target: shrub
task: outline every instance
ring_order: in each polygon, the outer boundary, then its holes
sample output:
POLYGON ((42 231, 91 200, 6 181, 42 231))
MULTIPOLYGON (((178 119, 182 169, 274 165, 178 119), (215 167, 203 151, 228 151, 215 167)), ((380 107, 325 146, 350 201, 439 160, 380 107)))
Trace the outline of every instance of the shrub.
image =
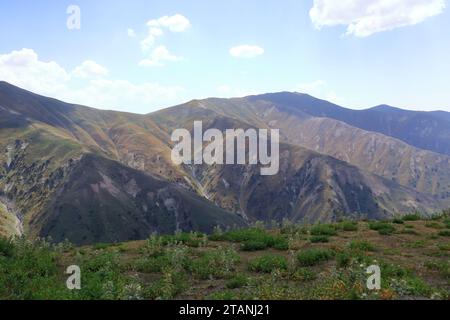
POLYGON ((445 226, 445 227, 450 229, 450 219, 448 218, 446 219, 444 219, 443 222, 445 226))
POLYGON ((430 222, 425 224, 425 226, 428 228, 438 229, 442 229, 445 227, 437 222, 430 222))
POLYGON ((350 249, 354 250, 367 251, 375 251, 375 248, 373 244, 365 240, 353 240, 355 241, 351 241, 349 245, 350 249))
POLYGON ((337 233, 335 227, 331 225, 325 224, 320 224, 313 226, 311 229, 311 234, 319 236, 320 235, 331 236, 335 236, 337 233))
POLYGON ((351 256, 349 253, 345 252, 341 252, 336 254, 336 263, 338 268, 345 268, 349 266, 351 262, 351 256))
POLYGON ((392 223, 397 224, 404 224, 404 220, 403 220, 400 218, 396 218, 392 220, 392 223))
POLYGON ((33 242, 21 238, 16 240, 0 239, 0 300, 8 300, 6 299, 21 300, 56 299, 63 299, 69 297, 69 293, 65 286, 64 282, 60 280, 60 273, 57 266, 57 254, 52 245, 42 240, 37 240, 33 242))
POLYGON ((450 251, 450 243, 446 243, 448 244, 439 244, 438 247, 440 250, 445 251, 450 251))
POLYGON ((417 221, 422 219, 421 215, 417 213, 413 214, 409 214, 402 217, 402 220, 405 221, 417 221))
POLYGON ((13 256, 14 250, 14 246, 11 240, 0 238, 0 256, 11 257, 13 256))
POLYGON ((265 242, 254 240, 248 240, 242 244, 241 249, 244 251, 256 251, 263 250, 267 248, 267 244, 265 242))
POLYGON ((372 230, 378 231, 380 235, 389 235, 395 232, 395 228, 392 224, 385 222, 370 222, 369 224, 369 228, 372 230))
POLYGON ((163 271, 166 267, 170 266, 170 260, 168 256, 166 255, 163 255, 159 256, 140 259, 136 262, 136 271, 142 272, 145 273, 158 273, 163 271))
POLYGON ((240 259, 238 255, 234 249, 227 249, 219 248, 213 251, 203 252, 201 254, 198 258, 190 260, 186 267, 187 270, 197 277, 201 279, 207 279, 211 277, 220 278, 227 276, 235 270, 236 265, 240 259))
POLYGON ((313 243, 325 243, 329 242, 329 237, 324 235, 317 235, 315 236, 311 236, 310 238, 310 242, 313 243))
POLYGON ((287 261, 285 257, 273 255, 265 255, 254 259, 250 261, 249 266, 249 270, 252 271, 257 272, 270 273, 275 270, 287 270, 287 261))
POLYGON ((262 250, 267 248, 272 247, 279 250, 287 250, 289 246, 288 240, 285 235, 279 235, 275 236, 268 233, 264 230, 260 228, 251 228, 249 229, 235 230, 225 233, 219 236, 212 237, 215 239, 220 239, 224 241, 243 243, 242 248, 245 251, 251 251, 262 250))
POLYGON ((242 274, 238 274, 233 277, 226 282, 226 287, 230 289, 233 289, 245 287, 248 283, 248 277, 242 274))
POLYGON ((291 275, 291 279, 295 281, 311 281, 316 279, 317 278, 317 274, 314 271, 307 268, 299 268, 291 275))
POLYGON ((331 250, 327 249, 309 249, 302 251, 298 252, 297 257, 298 262, 300 266, 313 266, 320 263, 328 260, 332 258, 333 257, 333 253, 331 250))
POLYGON ((358 229, 358 223, 354 221, 342 221, 344 222, 340 222, 337 226, 340 230, 347 231, 357 231, 358 229))
POLYGON ((164 270, 163 277, 144 290, 144 298, 149 299, 156 299, 167 300, 175 298, 179 294, 184 291, 187 287, 187 282, 186 275, 183 273, 177 272, 177 270, 171 268, 164 270))
POLYGON ((450 230, 442 230, 444 231, 440 231, 438 234, 439 236, 444 237, 450 237, 450 230))
POLYGON ((280 250, 288 250, 289 248, 289 242, 286 236, 277 236, 273 238, 273 243, 272 247, 275 249, 280 250))

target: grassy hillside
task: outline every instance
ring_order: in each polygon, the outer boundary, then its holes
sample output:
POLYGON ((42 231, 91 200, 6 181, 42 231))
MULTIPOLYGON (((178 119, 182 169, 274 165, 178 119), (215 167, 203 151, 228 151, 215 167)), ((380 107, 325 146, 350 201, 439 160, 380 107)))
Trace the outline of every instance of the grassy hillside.
POLYGON ((68 243, 51 245, 43 241, 31 242, 24 240, 0 240, 0 299, 214 299, 450 299, 450 218, 449 213, 422 221, 418 215, 408 215, 400 219, 381 222, 359 222, 343 221, 338 223, 303 226, 286 223, 279 227, 266 229, 257 225, 249 229, 224 232, 218 230, 210 236, 197 233, 179 233, 169 236, 152 236, 148 240, 109 245, 99 244, 92 246, 74 247, 68 243), (70 291, 65 288, 64 268, 74 264, 81 266, 81 291, 70 291), (382 290, 370 292, 366 287, 366 267, 375 264, 381 267, 382 290))

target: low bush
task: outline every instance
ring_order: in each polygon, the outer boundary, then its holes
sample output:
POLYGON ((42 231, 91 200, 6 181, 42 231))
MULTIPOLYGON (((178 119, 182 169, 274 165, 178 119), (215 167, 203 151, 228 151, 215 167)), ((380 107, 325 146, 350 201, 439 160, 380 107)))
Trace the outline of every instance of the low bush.
POLYGON ((369 224, 369 228, 372 230, 378 231, 380 235, 389 235, 395 232, 395 227, 391 224, 387 222, 375 221, 377 222, 370 222, 369 224))
POLYGON ((344 231, 357 231, 358 229, 358 223, 354 221, 344 221, 337 224, 337 228, 344 231))
POLYGON ((416 213, 417 214, 408 214, 402 217, 402 220, 405 221, 417 221, 422 219, 422 216, 420 214, 416 213))
POLYGON ((242 288, 243 287, 247 286, 248 282, 248 277, 242 274, 238 274, 233 277, 226 282, 226 287, 230 289, 242 288))
POLYGON ((313 243, 325 243, 329 242, 329 237, 324 235, 315 235, 310 237, 310 242, 313 243))
POLYGON ((300 266, 313 266, 323 262, 329 260, 333 257, 333 251, 332 251, 328 249, 306 249, 308 250, 304 250, 297 253, 297 260, 300 266))
POLYGON ((246 251, 256 251, 263 250, 267 248, 267 244, 265 242, 254 240, 249 240, 245 242, 244 242, 241 247, 241 250, 246 251))
POLYGON ((313 226, 310 231, 311 235, 320 236, 333 236, 337 235, 337 232, 334 226, 333 225, 325 224, 319 224, 313 226))
POLYGON ((275 270, 287 270, 287 262, 286 258, 282 256, 272 255, 265 255, 254 259, 249 262, 249 269, 250 271, 266 273, 270 273, 275 270))
POLYGON ((375 246, 371 243, 365 240, 355 240, 350 242, 349 247, 351 250, 368 251, 375 251, 375 246))
POLYGON ((444 237, 450 237, 450 230, 442 230, 444 231, 440 231, 438 234, 439 236, 444 237))

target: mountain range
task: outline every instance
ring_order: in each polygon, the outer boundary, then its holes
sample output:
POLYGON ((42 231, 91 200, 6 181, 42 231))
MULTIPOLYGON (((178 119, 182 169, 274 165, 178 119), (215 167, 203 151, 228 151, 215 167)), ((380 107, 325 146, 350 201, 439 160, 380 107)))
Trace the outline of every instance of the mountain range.
POLYGON ((288 220, 306 223, 334 221, 344 218, 355 219, 381 219, 418 211, 426 216, 450 206, 450 113, 441 111, 431 112, 408 111, 384 105, 360 111, 345 108, 304 94, 285 92, 229 99, 214 98, 194 101, 145 115, 102 110, 66 103, 30 92, 0 81, 0 234, 11 235, 24 234, 29 237, 50 237, 55 241, 69 240, 77 244, 143 239, 153 232, 171 233, 177 230, 210 232, 217 226, 223 229, 240 227, 259 220, 267 222, 288 220), (209 128, 225 129, 242 128, 280 129, 280 172, 273 176, 261 176, 257 165, 175 165, 170 158, 174 144, 170 138, 174 129, 183 128, 193 131, 193 122, 202 120, 205 131, 209 128))

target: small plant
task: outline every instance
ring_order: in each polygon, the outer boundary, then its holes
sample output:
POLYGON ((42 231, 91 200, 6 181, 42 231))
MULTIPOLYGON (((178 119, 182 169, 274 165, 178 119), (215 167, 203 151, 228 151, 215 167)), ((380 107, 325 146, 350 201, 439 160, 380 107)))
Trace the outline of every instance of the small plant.
POLYGON ((239 274, 234 276, 226 282, 226 287, 230 289, 242 288, 243 287, 247 286, 248 282, 248 277, 242 274, 239 274))
POLYGON ((287 270, 287 262, 286 258, 282 256, 272 255, 266 255, 253 259, 249 264, 249 269, 250 271, 266 273, 270 273, 275 270, 287 270))
POLYGON ((429 222, 424 225, 428 228, 437 229, 443 229, 444 227, 443 225, 437 222, 429 222))
POLYGON ((351 256, 349 253, 345 252, 341 252, 336 254, 336 264, 338 268, 345 268, 349 266, 351 262, 351 256))
POLYGON ((14 246, 11 240, 0 238, 0 257, 3 256, 8 257, 12 257, 14 252, 14 246))
POLYGON ((241 247, 241 250, 246 251, 256 251, 263 250, 267 248, 267 244, 265 242, 254 240, 249 240, 245 242, 244 242, 241 247))
POLYGON ((309 249, 302 251, 298 252, 297 257, 297 258, 299 265, 304 267, 309 266, 313 266, 323 262, 329 260, 333 257, 333 253, 331 250, 327 249, 309 249))
POLYGON ((395 232, 395 227, 391 224, 387 222, 381 222, 376 221, 378 222, 370 222, 369 224, 369 228, 372 230, 379 231, 377 232, 381 235, 389 235, 395 232))
POLYGON ((280 236, 282 235, 274 237, 274 238, 272 246, 274 249, 281 250, 288 250, 289 248, 289 241, 287 237, 285 236, 280 236))
POLYGON ((349 247, 351 250, 368 251, 375 251, 375 248, 373 244, 365 240, 355 240, 350 242, 349 247))
POLYGON ((438 245, 438 248, 443 251, 450 251, 450 243, 446 243, 448 244, 442 244, 438 245))
POLYGON ((439 236, 444 237, 450 237, 450 230, 442 230, 444 231, 440 231, 438 234, 439 236))
POLYGON ((335 227, 331 225, 327 224, 320 224, 313 226, 310 231, 311 235, 320 236, 333 236, 337 235, 337 233, 335 227))
POLYGON ((214 277, 215 278, 223 278, 230 275, 234 270, 235 272, 236 265, 240 260, 239 256, 235 250, 230 248, 219 248, 213 251, 202 252, 198 258, 190 260, 188 264, 186 265, 186 269, 198 278, 203 280, 214 277))
POLYGON ((350 231, 357 231, 358 229, 358 223, 354 221, 342 221, 344 222, 340 222, 337 226, 338 229, 349 232, 350 231))
POLYGON ((394 218, 392 221, 392 223, 397 224, 404 224, 404 220, 400 218, 394 218))
POLYGON ((315 235, 310 237, 310 242, 313 243, 325 243, 329 242, 329 237, 324 235, 315 235))
POLYGON ((299 268, 294 271, 294 272, 290 277, 292 280, 297 281, 301 281, 303 282, 315 280, 317 277, 317 273, 307 268, 299 268))
POLYGON ((405 221, 417 221, 422 219, 422 216, 420 214, 416 213, 414 214, 408 214, 402 217, 402 220, 405 221))

